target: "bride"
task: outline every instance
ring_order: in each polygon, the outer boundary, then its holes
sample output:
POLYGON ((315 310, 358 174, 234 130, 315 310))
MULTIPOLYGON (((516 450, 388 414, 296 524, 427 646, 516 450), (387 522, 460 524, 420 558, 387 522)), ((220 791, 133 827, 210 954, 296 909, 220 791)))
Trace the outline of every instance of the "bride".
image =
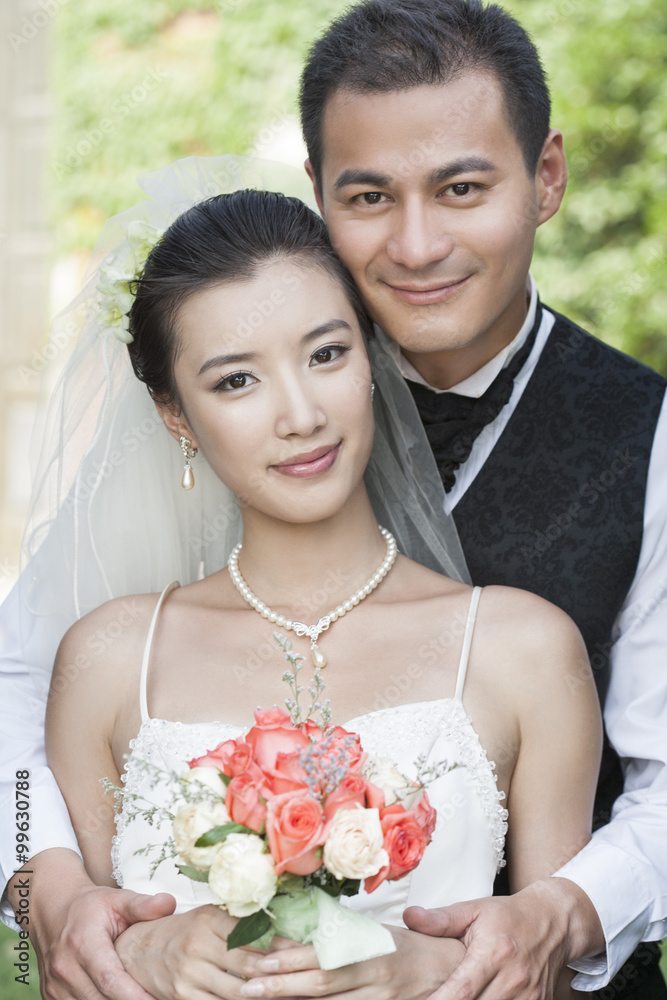
MULTIPOLYGON (((436 781, 428 793, 439 814, 436 834, 416 872, 351 902, 390 925, 398 948, 394 954, 323 974, 310 947, 282 941, 267 956, 248 948, 227 952, 223 943, 236 921, 198 895, 165 862, 149 882, 147 860, 133 854, 147 832, 121 819, 114 843, 115 875, 125 887, 176 895, 177 914, 127 929, 116 944, 129 972, 156 998, 319 996, 350 992, 360 999, 426 997, 444 981, 465 953, 463 944, 407 931, 401 915, 407 905, 437 906, 490 893, 505 849, 513 892, 555 871, 588 840, 596 775, 590 764, 600 743, 599 710, 592 679, 581 670, 586 655, 578 631, 563 613, 532 594, 500 587, 474 588, 394 553, 393 537, 379 527, 364 478, 374 439, 374 389, 367 345, 378 348, 348 275, 334 256, 322 222, 298 200, 251 190, 202 201, 177 218, 151 252, 141 278, 129 288, 113 273, 121 314, 130 305, 128 331, 118 309, 107 311, 108 325, 125 341, 135 375, 147 386, 165 428, 147 436, 149 448, 173 437, 172 452, 183 451, 183 497, 196 506, 198 489, 216 479, 220 510, 227 510, 225 487, 238 498, 243 534, 235 565, 179 587, 164 579, 162 592, 114 599, 87 613, 68 631, 58 650, 47 714, 48 756, 68 805, 87 868, 98 885, 116 885, 112 863, 113 814, 100 782, 103 777, 140 788, 137 757, 185 762, 248 728, 255 708, 285 703, 284 658, 271 633, 331 615, 330 626, 311 639, 287 633, 304 659, 304 685, 320 662, 334 721, 358 732, 366 749, 390 757, 406 771, 420 752, 461 765, 436 781), (505 846, 502 797, 507 796, 509 831, 505 846)), ((174 540, 159 533, 162 503, 143 511, 115 496, 116 510, 98 544, 111 552, 139 535, 146 536, 157 561, 174 540)), ((407 492, 398 510, 376 478, 392 523, 400 523, 413 499, 407 492)), ((200 557, 205 548, 202 535, 183 527, 188 547, 200 557)), ((107 449, 110 482, 124 462, 107 449)), ((122 403, 111 417, 123 424, 122 403)))

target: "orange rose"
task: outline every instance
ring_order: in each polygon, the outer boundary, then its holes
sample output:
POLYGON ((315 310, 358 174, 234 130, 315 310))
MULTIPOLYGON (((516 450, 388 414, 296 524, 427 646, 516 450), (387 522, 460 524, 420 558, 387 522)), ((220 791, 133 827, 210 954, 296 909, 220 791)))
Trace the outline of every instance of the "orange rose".
POLYGON ((366 879, 364 884, 367 892, 372 892, 385 880, 398 880, 406 875, 417 866, 430 839, 430 834, 421 827, 413 815, 398 803, 381 810, 380 819, 384 837, 383 846, 389 856, 389 864, 380 870, 376 875, 366 879))
POLYGON ((254 759, 262 770, 274 771, 278 753, 290 753, 309 746, 309 741, 307 736, 293 725, 289 715, 286 711, 276 708, 264 710, 256 710, 255 715, 256 725, 250 730, 246 737, 246 742, 251 746, 254 759))
POLYGON ((311 874, 321 866, 321 851, 318 850, 324 842, 324 814, 320 803, 310 795, 307 789, 303 789, 273 796, 267 802, 266 829, 270 850, 276 864, 276 872, 279 876, 284 871, 298 875, 311 874))
MULTIPOLYGON (((325 739, 326 748, 325 757, 331 764, 334 760, 349 770, 359 770, 364 762, 366 757, 361 744, 361 740, 358 734, 348 732, 343 727, 337 726, 327 732, 325 739)), ((316 728, 314 732, 308 733, 315 742, 322 742, 322 731, 316 728)))
POLYGON ((209 752, 202 757, 196 758, 189 762, 190 768, 199 767, 215 767, 224 772, 228 777, 233 777, 247 770, 252 765, 252 748, 241 738, 225 741, 209 752))
POLYGON ((324 803, 325 818, 327 822, 333 819, 339 809, 355 808, 357 804, 365 808, 366 804, 366 790, 367 782, 359 772, 349 772, 343 779, 337 787, 326 799, 324 803))
POLYGON ((430 843, 436 823, 437 815, 436 811, 431 805, 425 790, 424 789, 422 796, 418 802, 410 808, 409 813, 413 815, 416 821, 426 835, 426 844, 430 843))
POLYGON ((385 806, 385 793, 383 789, 379 788, 374 784, 366 779, 366 789, 367 807, 382 810, 385 806))
POLYGON ((192 769, 199 767, 205 767, 216 768, 217 770, 224 771, 224 769, 220 755, 220 751, 224 744, 220 744, 218 747, 197 758, 188 761, 189 768, 192 769))
POLYGON ((266 802, 267 790, 262 779, 258 781, 253 775, 246 771, 231 779, 227 788, 225 804, 232 821, 247 827, 258 833, 263 832, 266 814, 266 802))
POLYGON ((299 750, 291 753, 279 752, 276 756, 275 768, 267 775, 271 782, 272 789, 275 794, 280 794, 308 787, 306 779, 306 773, 301 762, 301 756, 299 750))

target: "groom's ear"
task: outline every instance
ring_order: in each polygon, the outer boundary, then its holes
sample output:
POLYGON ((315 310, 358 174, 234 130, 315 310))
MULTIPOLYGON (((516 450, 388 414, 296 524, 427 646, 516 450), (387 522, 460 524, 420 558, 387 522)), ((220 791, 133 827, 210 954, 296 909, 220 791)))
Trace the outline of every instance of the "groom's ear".
POLYGON ((306 159, 304 166, 307 173, 312 183, 315 197, 322 218, 326 221, 322 197, 310 159, 306 159))
POLYGON ((190 440, 192 448, 197 448, 198 446, 193 432, 186 421, 183 411, 177 404, 173 403, 169 405, 155 401, 156 409, 166 428, 173 438, 177 441, 183 436, 190 440))

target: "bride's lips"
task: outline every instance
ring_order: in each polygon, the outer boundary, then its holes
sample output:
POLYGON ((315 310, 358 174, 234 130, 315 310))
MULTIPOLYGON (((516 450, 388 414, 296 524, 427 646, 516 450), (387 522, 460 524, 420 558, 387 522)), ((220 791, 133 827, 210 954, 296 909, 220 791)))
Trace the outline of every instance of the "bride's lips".
POLYGON ((315 449, 310 452, 297 455, 285 462, 270 467, 283 475, 299 478, 309 478, 320 474, 328 470, 335 461, 341 446, 341 441, 334 445, 328 445, 315 449))
POLYGON ((459 280, 430 286, 408 285, 401 285, 384 282, 399 298, 408 303, 416 305, 426 305, 445 301, 461 290, 470 279, 470 275, 459 280))

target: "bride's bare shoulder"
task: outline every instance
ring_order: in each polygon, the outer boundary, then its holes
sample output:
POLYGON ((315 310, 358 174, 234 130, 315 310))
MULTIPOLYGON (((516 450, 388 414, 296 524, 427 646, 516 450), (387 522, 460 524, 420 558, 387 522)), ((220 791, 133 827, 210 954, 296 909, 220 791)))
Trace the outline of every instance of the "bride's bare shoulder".
POLYGON ((488 586, 482 590, 475 634, 478 652, 493 651, 493 656, 484 660, 494 664, 494 670, 500 674, 505 682, 513 680, 523 689, 535 682, 541 685, 551 682, 562 683, 564 669, 591 677, 584 641, 576 625, 564 611, 542 598, 527 591, 503 586, 488 586))
POLYGON ((520 633, 528 642, 545 636, 545 629, 551 635, 562 634, 566 636, 579 634, 577 627, 569 616, 555 605, 537 595, 526 590, 505 586, 490 585, 483 588, 479 606, 484 608, 484 618, 488 627, 516 630, 517 625, 521 625, 520 633))
POLYGON ((56 658, 53 677, 53 686, 56 690, 63 683, 62 678, 68 680, 89 678, 89 684, 122 683, 124 678, 135 672, 135 665, 141 662, 141 655, 152 616, 160 594, 142 594, 112 599, 85 615, 71 626, 61 641, 56 658))
MULTIPOLYGON (((60 645, 56 662, 56 669, 62 669, 62 664, 74 662, 86 667, 98 667, 105 670, 111 667, 121 671, 125 664, 140 663, 150 624, 160 596, 159 592, 115 598, 86 614, 69 628, 60 645)), ((191 614, 194 610, 206 608, 210 603, 219 606, 221 591, 219 573, 205 580, 173 589, 164 602, 160 614, 164 619, 174 614, 191 614)))
POLYGON ((467 585, 426 567, 402 555, 398 555, 394 570, 385 579, 383 587, 387 600, 392 601, 398 596, 403 602, 409 594, 409 599, 414 602, 453 596, 462 596, 471 593, 471 588, 467 585))

